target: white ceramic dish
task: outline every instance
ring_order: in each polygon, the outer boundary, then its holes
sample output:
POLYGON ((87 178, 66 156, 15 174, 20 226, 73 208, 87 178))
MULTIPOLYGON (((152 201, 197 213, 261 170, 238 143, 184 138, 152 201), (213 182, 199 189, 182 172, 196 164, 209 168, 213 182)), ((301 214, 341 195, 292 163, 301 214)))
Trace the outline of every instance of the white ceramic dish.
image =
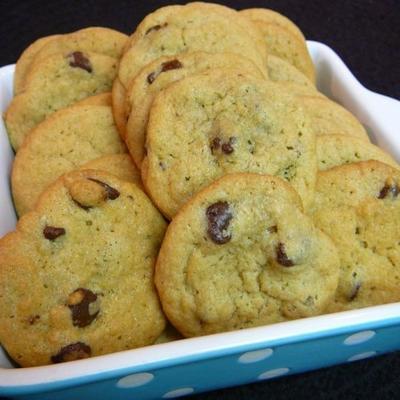
MULTIPOLYGON (((100 391, 102 399, 142 399, 171 398, 221 387, 236 385, 365 358, 400 348, 400 303, 282 323, 273 325, 162 344, 69 363, 24 369, 14 368, 4 353, 0 352, 0 395, 22 398, 59 399, 97 398, 100 391)), ((373 141, 389 152, 400 162, 400 136, 397 131, 400 124, 400 102, 372 92, 363 87, 355 78, 337 55, 325 45, 315 42, 307 42, 317 70, 318 86, 321 91, 342 104, 354 113, 366 127, 373 141)), ((13 156, 2 121, 0 125, 0 236, 13 229, 16 221, 9 188, 9 177, 13 156)), ((14 66, 0 68, 0 110, 4 111, 12 96, 12 82, 14 66)))

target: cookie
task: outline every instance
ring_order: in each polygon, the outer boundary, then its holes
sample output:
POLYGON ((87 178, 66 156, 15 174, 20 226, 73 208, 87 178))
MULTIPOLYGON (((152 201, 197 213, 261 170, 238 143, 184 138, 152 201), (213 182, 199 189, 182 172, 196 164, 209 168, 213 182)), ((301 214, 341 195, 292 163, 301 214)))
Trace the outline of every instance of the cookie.
POLYGON ((289 82, 293 83, 312 89, 316 91, 314 84, 301 72, 296 68, 283 59, 272 55, 268 55, 267 62, 267 72, 268 76, 272 81, 283 82, 289 82))
POLYGON ((68 172, 89 161, 104 155, 127 152, 125 147, 118 134, 113 119, 111 108, 107 106, 99 106, 90 105, 71 107, 58 111, 37 126, 28 136, 19 150, 14 161, 11 179, 14 202, 18 215, 22 215, 32 209, 42 191, 57 178, 63 174, 68 172))
POLYGON ((58 54, 49 57, 37 65, 37 69, 31 69, 26 79, 26 86, 24 92, 14 97, 5 114, 5 121, 11 144, 15 150, 19 148, 28 132, 52 113, 89 96, 110 91, 113 80, 116 74, 117 62, 115 58, 95 53, 74 52, 66 56, 58 54))
POLYGON ((112 88, 112 104, 114 119, 119 133, 121 138, 125 139, 126 133, 127 116, 125 112, 126 92, 124 87, 117 76, 114 80, 112 88))
POLYGON ((241 10, 240 13, 248 18, 252 20, 270 24, 275 24, 287 30, 292 34, 296 36, 300 40, 305 41, 305 37, 300 29, 295 23, 285 16, 273 10, 264 8, 254 8, 250 9, 241 10))
POLYGON ((307 112, 312 121, 312 125, 316 135, 344 134, 347 135, 357 137, 365 141, 369 142, 369 137, 365 129, 353 114, 337 103, 325 97, 305 96, 301 99, 304 108, 307 112))
POLYGON ((65 54, 76 51, 89 52, 93 52, 105 55, 119 59, 121 56, 128 39, 127 35, 111 28, 101 27, 89 27, 71 33, 59 36, 54 40, 48 42, 40 49, 35 58, 36 59, 43 59, 56 53, 63 53, 65 54))
POLYGON ((325 99, 329 99, 321 92, 320 92, 313 86, 302 85, 289 80, 281 80, 273 81, 276 86, 281 88, 284 92, 289 91, 292 95, 296 96, 301 103, 303 102, 303 97, 313 97, 325 99))
POLYGON ((136 183, 141 189, 143 185, 141 181, 140 171, 138 170, 130 156, 127 154, 112 154, 110 155, 106 155, 88 162, 82 165, 79 169, 93 169, 103 171, 110 173, 114 175, 121 180, 136 183))
POLYGON ((247 16, 262 33, 264 38, 264 44, 266 47, 267 53, 277 56, 287 61, 301 71, 311 82, 315 83, 315 69, 306 44, 305 40, 300 38, 285 27, 280 24, 273 23, 265 21, 253 16, 251 12, 250 15, 247 16))
POLYGON ((223 68, 188 77, 174 83, 156 96, 151 109, 147 130, 147 154, 142 163, 142 179, 148 192, 161 211, 169 218, 173 217, 181 206, 198 191, 223 175, 236 172, 251 172, 281 176, 291 183, 298 191, 306 207, 312 202, 316 171, 315 138, 302 109, 296 98, 286 91, 278 84, 246 75, 239 71, 223 68))
POLYGON ((111 106, 112 104, 112 99, 111 92, 105 92, 107 93, 102 93, 100 94, 87 97, 75 103, 74 105, 88 105, 111 106))
POLYGON ((88 27, 72 33, 63 35, 51 36, 51 40, 46 37, 35 46, 33 50, 38 50, 33 54, 32 50, 27 54, 32 54, 31 58, 24 57, 24 61, 25 69, 19 74, 18 89, 14 94, 19 94, 22 90, 24 86, 26 77, 26 73, 31 68, 35 69, 37 64, 41 62, 50 56, 59 53, 65 56, 71 53, 79 51, 84 53, 91 52, 106 55, 114 58, 118 60, 121 56, 124 47, 129 36, 112 29, 101 27, 88 27))
POLYGON ((400 171, 377 161, 366 161, 336 167, 319 173, 316 189, 315 205, 311 213, 316 225, 332 238, 337 247, 340 258, 340 275, 338 288, 335 300, 328 309, 332 312, 353 309, 392 302, 400 301, 400 187, 400 171))
POLYGON ((249 20, 242 16, 237 12, 227 7, 214 4, 197 2, 181 6, 176 5, 163 7, 145 17, 129 40, 126 50, 120 62, 118 77, 122 85, 126 91, 130 80, 146 65, 162 56, 170 56, 193 51, 204 51, 212 53, 229 52, 241 55, 251 60, 262 69, 265 64, 266 58, 266 52, 262 36, 249 20))
POLYGON ((388 164, 395 168, 399 168, 399 165, 394 161, 390 155, 386 153, 378 147, 361 139, 347 135, 331 134, 333 135, 324 135, 316 137, 317 149, 318 170, 323 171, 340 165, 357 162, 371 160, 376 160, 388 164))
POLYGON ((182 6, 178 5, 163 7, 146 16, 138 26, 129 40, 126 51, 121 62, 119 77, 124 85, 129 82, 124 80, 126 67, 130 68, 131 74, 135 75, 145 65, 159 57, 178 54, 191 51, 230 52, 241 55, 250 59, 261 67, 266 58, 266 54, 261 33, 244 17, 233 9, 217 4, 198 2, 194 2, 182 6), (133 66, 126 65, 130 60, 134 62, 133 66), (148 54, 148 47, 153 50, 148 54))
POLYGON ((301 201, 296 192, 282 179, 266 175, 250 174, 231 174, 218 180, 194 196, 179 212, 169 226, 160 251, 156 267, 155 281, 163 308, 170 322, 185 336, 196 336, 263 325, 321 314, 333 299, 338 281, 339 261, 336 249, 330 239, 314 226, 310 218, 304 214, 301 201))
POLYGON ((50 41, 60 36, 61 35, 53 35, 44 37, 38 39, 27 47, 20 56, 17 62, 15 67, 14 78, 14 95, 18 94, 23 91, 25 77, 32 61, 41 48, 50 41))
POLYGON ((145 144, 145 133, 151 105, 156 95, 172 83, 193 74, 217 68, 232 67, 255 76, 262 79, 265 77, 256 65, 250 60, 235 54, 229 53, 220 53, 214 54, 202 52, 196 52, 182 54, 170 57, 163 57, 155 61, 143 68, 130 84, 127 92, 125 108, 125 115, 129 115, 125 139, 130 152, 136 164, 140 167, 142 161, 144 156, 145 144))
POLYGON ((15 232, 10 233, 0 240, 0 297, 2 304, 0 311, 0 339, 3 346, 14 360, 23 367, 63 362, 125 350, 153 343, 165 328, 165 321, 153 283, 154 265, 166 226, 165 221, 146 196, 135 184, 122 181, 111 175, 93 170, 86 170, 65 175, 47 189, 40 199, 35 210, 20 219, 15 232), (130 223, 118 223, 129 219, 130 223))

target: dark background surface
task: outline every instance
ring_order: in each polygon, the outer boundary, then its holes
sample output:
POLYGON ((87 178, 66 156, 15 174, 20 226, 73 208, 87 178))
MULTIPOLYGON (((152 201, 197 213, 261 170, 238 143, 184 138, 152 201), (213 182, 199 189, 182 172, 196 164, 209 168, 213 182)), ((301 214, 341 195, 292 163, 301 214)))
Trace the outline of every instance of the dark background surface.
MULTIPOLYGON (((272 0, 266 1, 246 0, 220 0, 223 4, 240 9, 252 7, 266 7, 281 12, 298 24, 307 38, 323 42, 333 48, 342 58, 362 84, 374 91, 400 99, 400 2, 395 0, 370 1, 366 0, 349 1, 303 0, 272 0)), ((70 0, 32 1, 0 0, 0 66, 15 62, 23 49, 37 38, 56 33, 65 33, 87 26, 106 26, 130 33, 147 13, 157 8, 175 2, 148 0, 78 1, 70 0)), ((240 399, 252 400, 263 399, 275 400, 330 399, 334 400, 351 399, 376 399, 389 400, 400 399, 400 352, 390 355, 290 377, 193 396, 195 400, 240 399)))
MULTIPOLYGON (((317 0, 310 1, 302 0, 219 0, 224 4, 235 8, 264 7, 271 8, 282 13, 294 21, 303 31, 307 39, 320 41, 331 47, 338 53, 360 81, 369 89, 400 99, 400 2, 396 0, 357 0, 353 1, 317 0)), ((163 5, 186 2, 179 1, 141 0, 96 0, 87 1, 69 0, 35 1, 0 0, 0 65, 14 63, 23 49, 37 38, 51 34, 68 32, 92 25, 106 26, 130 33, 146 14, 163 5)))

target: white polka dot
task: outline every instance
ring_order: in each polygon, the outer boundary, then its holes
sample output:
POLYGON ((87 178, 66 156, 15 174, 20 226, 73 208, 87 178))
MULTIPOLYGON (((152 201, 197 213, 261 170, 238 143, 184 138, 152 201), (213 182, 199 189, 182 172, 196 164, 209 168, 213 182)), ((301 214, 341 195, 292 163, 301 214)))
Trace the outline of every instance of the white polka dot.
POLYGON ((273 349, 269 348, 266 349, 256 351, 248 352, 247 352, 240 356, 238 360, 239 363, 244 363, 244 364, 257 362, 265 359, 273 355, 273 349))
POLYGON ((344 344, 347 345, 355 345, 366 342, 367 341, 374 337, 376 333, 373 331, 369 330, 367 331, 363 331, 352 335, 348 337, 344 340, 344 344))
POLYGON ((117 384, 117 387, 122 388, 131 388, 141 386, 146 384, 153 380, 154 376, 153 374, 149 373, 138 373, 136 374, 132 374, 120 379, 117 384))
POLYGON ((258 379, 261 380, 269 379, 287 374, 289 372, 289 368, 277 368, 279 369, 275 369, 267 371, 263 373, 258 376, 258 379))
POLYGON ((166 398, 175 398, 183 396, 190 394, 194 392, 194 389, 189 387, 185 388, 180 388, 166 393, 161 397, 166 398))
POLYGON ((368 351, 363 353, 357 354, 353 356, 348 359, 349 362, 354 361, 365 359, 369 358, 377 354, 377 352, 375 351, 368 351))

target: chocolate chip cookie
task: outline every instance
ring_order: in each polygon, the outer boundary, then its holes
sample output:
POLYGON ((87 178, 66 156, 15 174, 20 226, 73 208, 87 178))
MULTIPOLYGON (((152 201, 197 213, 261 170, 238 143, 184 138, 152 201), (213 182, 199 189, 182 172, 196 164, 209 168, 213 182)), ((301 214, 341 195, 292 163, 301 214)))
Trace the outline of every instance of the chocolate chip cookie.
POLYGON ((217 53, 195 52, 193 53, 185 53, 170 57, 163 57, 151 63, 142 69, 138 75, 132 80, 127 91, 125 106, 125 115, 130 117, 127 124, 125 140, 129 150, 136 164, 140 167, 145 151, 145 135, 150 109, 153 101, 156 95, 172 83, 191 75, 216 68, 233 67, 262 79, 265 77, 258 67, 251 60, 232 53, 217 53))
POLYGON ((212 53, 228 52, 238 54, 251 60, 261 69, 265 66, 266 58, 266 51, 261 33, 257 30, 249 20, 230 8, 215 4, 196 2, 182 6, 178 5, 163 7, 148 15, 138 26, 128 42, 127 48, 120 62, 118 76, 121 86, 114 93, 124 99, 126 90, 131 79, 136 76, 144 66, 162 56, 169 56, 196 51, 204 51, 212 53))
POLYGON ((0 339, 3 346, 14 360, 22 366, 34 366, 75 360, 152 344, 164 330, 165 321, 153 283, 154 264, 166 227, 165 221, 147 197, 135 184, 119 180, 112 175, 93 170, 85 170, 64 175, 44 192, 35 209, 19 220, 16 230, 0 240, 0 297, 2 305, 0 309, 0 339))
POLYGON ((117 62, 115 58, 95 53, 83 53, 78 51, 63 55, 59 53, 48 57, 31 69, 26 79, 24 91, 13 99, 5 114, 5 121, 11 144, 15 150, 19 148, 28 132, 46 118, 50 114, 60 109, 68 106, 86 97, 101 93, 111 91, 112 82, 116 74, 117 62))
POLYGON ((316 172, 315 138, 309 124, 306 116, 296 97, 279 84, 256 78, 237 71, 224 68, 188 77, 174 83, 157 95, 153 103, 147 128, 147 155, 142 162, 142 178, 145 186, 153 200, 168 218, 172 218, 183 204, 198 191, 223 175, 235 172, 252 172, 279 176, 289 181, 299 193, 306 207, 312 202, 316 172))
POLYGON ((333 299, 338 282, 339 262, 337 251, 331 240, 312 224, 311 219, 304 214, 301 201, 296 192, 282 179, 266 175, 250 174, 234 174, 223 177, 194 196, 179 212, 169 226, 157 261, 155 281, 165 313, 174 326, 185 336, 196 336, 262 325, 320 314, 333 299))
POLYGON ((20 67, 16 68, 15 87, 15 94, 19 94, 24 88, 27 73, 31 68, 35 69, 37 64, 52 55, 59 53, 65 55, 75 52, 91 52, 105 55, 116 59, 117 61, 121 56, 122 52, 128 38, 128 36, 122 33, 112 29, 103 27, 88 27, 69 34, 51 36, 40 39, 28 48, 21 57, 22 68, 20 67))
POLYGON ((52 115, 32 130, 20 148, 15 158, 12 171, 12 189, 16 210, 20 216, 32 209, 42 191, 57 178, 89 161, 105 155, 127 152, 126 148, 119 136, 114 123, 111 108, 106 106, 85 105, 87 106, 74 106, 60 110, 52 115))
POLYGON ((262 68, 266 59, 266 52, 263 43, 262 35, 247 19, 234 10, 221 5, 207 3, 195 2, 182 6, 178 5, 163 7, 146 16, 136 29, 129 41, 125 52, 122 58, 118 74, 121 83, 126 87, 131 79, 147 64, 162 56, 167 56, 194 51, 205 51, 213 53, 230 52, 241 55, 250 59, 262 68))
POLYGON ((315 203, 312 212, 313 220, 318 227, 331 237, 337 247, 340 258, 340 273, 339 284, 335 299, 329 307, 329 311, 337 311, 353 309, 392 302, 400 301, 400 226, 398 222, 400 218, 400 171, 378 161, 366 161, 336 167, 319 173, 317 181, 315 203))

